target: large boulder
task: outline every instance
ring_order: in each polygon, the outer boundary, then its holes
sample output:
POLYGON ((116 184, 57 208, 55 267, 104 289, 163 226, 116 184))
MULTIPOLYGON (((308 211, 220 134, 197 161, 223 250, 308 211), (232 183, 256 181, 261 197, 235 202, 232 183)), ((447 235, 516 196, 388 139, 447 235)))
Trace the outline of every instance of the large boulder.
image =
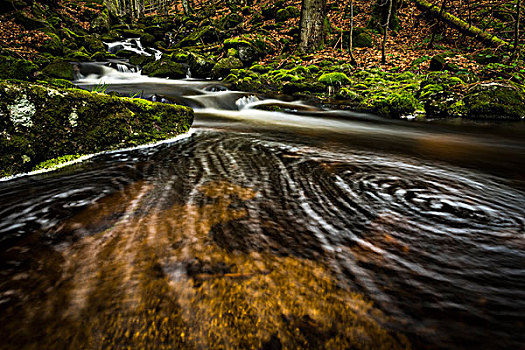
POLYGON ((514 86, 501 83, 494 82, 490 83, 478 84, 469 90, 463 100, 465 109, 466 117, 473 119, 520 119, 525 118, 525 95, 522 90, 514 86))
POLYGON ((42 70, 42 74, 48 77, 69 80, 74 80, 74 74, 73 65, 67 61, 60 60, 51 63, 42 70))
POLYGON ((193 111, 187 107, 150 102, 138 99, 122 98, 75 89, 61 89, 43 84, 35 84, 24 82, 13 83, 0 81, 0 176, 6 176, 19 172, 29 171, 37 164, 50 159, 73 154, 87 154, 105 150, 132 146, 162 140, 188 131, 193 121, 193 111))
POLYGON ((186 77, 187 72, 183 65, 179 63, 170 60, 164 59, 148 63, 143 67, 142 73, 151 77, 158 77, 176 79, 180 79, 186 77))
POLYGON ((243 64, 241 60, 235 57, 227 57, 219 60, 215 65, 212 70, 212 76, 215 78, 225 77, 230 73, 231 69, 238 69, 243 67, 243 64))
POLYGON ((215 64, 216 63, 205 56, 190 52, 187 57, 187 62, 190 67, 192 77, 201 78, 208 78, 211 76, 211 72, 215 64))
POLYGON ((238 51, 238 56, 241 61, 247 66, 260 59, 265 55, 264 48, 264 43, 261 41, 255 42, 251 42, 242 38, 231 38, 224 41, 223 45, 225 50, 228 50, 232 48, 238 51))
POLYGON ((0 79, 14 79, 27 80, 28 78, 32 78, 33 74, 37 71, 38 67, 33 63, 29 61, 22 59, 13 58, 8 56, 0 56, 0 79))

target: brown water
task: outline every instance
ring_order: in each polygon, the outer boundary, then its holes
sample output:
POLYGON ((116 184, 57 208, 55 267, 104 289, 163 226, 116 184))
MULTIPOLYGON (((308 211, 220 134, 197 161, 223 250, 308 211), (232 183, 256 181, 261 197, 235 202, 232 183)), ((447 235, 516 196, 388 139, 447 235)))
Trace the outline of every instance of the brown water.
POLYGON ((525 283, 524 124, 488 124, 392 122, 365 115, 322 110, 302 104, 259 99, 247 94, 215 91, 211 82, 132 81, 109 85, 119 91, 143 89, 145 95, 158 94, 199 108, 191 135, 152 147, 108 153, 57 171, 0 182, 0 300, 0 348, 219 348, 334 348, 521 349, 524 345, 525 283), (267 112, 259 109, 261 104, 280 105, 285 112, 267 112))

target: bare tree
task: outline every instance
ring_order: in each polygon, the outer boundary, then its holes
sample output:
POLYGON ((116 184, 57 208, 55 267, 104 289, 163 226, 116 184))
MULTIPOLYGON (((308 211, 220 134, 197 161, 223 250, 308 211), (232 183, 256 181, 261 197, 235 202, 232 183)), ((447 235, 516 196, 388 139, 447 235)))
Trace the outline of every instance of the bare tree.
POLYGON ((299 48, 304 52, 310 52, 324 45, 326 12, 326 0, 302 0, 300 24, 300 39, 299 48))
POLYGON ((518 48, 520 31, 520 17, 521 13, 520 9, 521 5, 521 1, 517 0, 516 17, 515 24, 514 37, 514 41, 513 56, 518 52, 518 48))
POLYGON ((448 0, 443 0, 440 10, 437 23, 436 23, 434 28, 433 31, 430 42, 428 44, 428 48, 432 48, 434 44, 435 37, 441 22, 441 18, 443 15, 447 1, 448 0))
POLYGON ((383 40, 382 45, 382 61, 381 59, 382 64, 386 64, 386 55, 385 51, 386 43, 388 35, 388 32, 392 10, 392 0, 385 0, 389 2, 389 8, 385 25, 383 40))
POLYGON ((349 52, 352 64, 355 64, 355 60, 353 54, 353 40, 354 20, 354 13, 353 0, 350 0, 350 26, 349 45, 349 52))

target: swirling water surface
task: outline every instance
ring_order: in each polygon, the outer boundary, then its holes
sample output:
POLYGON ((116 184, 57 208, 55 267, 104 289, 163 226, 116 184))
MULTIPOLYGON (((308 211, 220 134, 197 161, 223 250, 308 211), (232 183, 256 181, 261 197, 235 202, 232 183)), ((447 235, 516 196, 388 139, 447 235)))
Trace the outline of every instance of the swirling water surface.
MULTIPOLYGON (((0 261, 1 265, 0 310, 4 347, 92 347, 138 345, 136 338, 151 339, 150 347, 315 347, 336 348, 340 345, 377 348, 411 347, 432 349, 469 348, 523 348, 525 329, 525 195, 520 167, 525 161, 523 140, 500 125, 490 138, 484 126, 466 128, 378 121, 372 117, 317 111, 268 112, 243 106, 249 103, 261 104, 258 98, 240 99, 236 92, 225 110, 196 96, 187 98, 206 107, 197 110, 195 128, 189 136, 153 147, 102 154, 84 162, 50 173, 22 177, 0 183, 0 261), (364 333, 343 343, 349 320, 325 316, 340 313, 339 305, 350 305, 364 333), (224 300, 232 300, 237 307, 247 300, 249 305, 226 323, 221 322, 229 304, 224 300), (238 327, 244 327, 258 340, 242 342, 238 327), (240 314, 254 313, 254 331, 240 314), (164 338, 150 329, 162 330, 165 323, 171 325, 164 338), (214 336, 213 325, 222 325, 227 331, 214 336), (210 291, 220 291, 225 290, 208 300, 210 291), (234 292, 236 287, 243 291, 242 298, 234 292), (325 292, 330 303, 322 305, 325 292), (358 300, 347 298, 357 292, 358 300), (270 295, 259 296, 265 288, 270 295)), ((220 92, 206 92, 206 99, 216 99, 220 92)))

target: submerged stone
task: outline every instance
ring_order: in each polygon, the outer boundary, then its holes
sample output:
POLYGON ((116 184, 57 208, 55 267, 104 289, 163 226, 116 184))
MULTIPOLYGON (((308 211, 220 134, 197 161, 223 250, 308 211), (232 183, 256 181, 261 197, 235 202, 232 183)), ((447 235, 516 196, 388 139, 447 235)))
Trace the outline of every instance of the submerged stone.
POLYGON ((47 160, 70 154, 87 154, 115 148, 126 147, 162 140, 188 131, 193 121, 193 113, 190 108, 167 104, 155 103, 138 99, 122 98, 75 89, 61 89, 42 84, 0 81, 0 177, 30 170, 37 164, 47 160))

